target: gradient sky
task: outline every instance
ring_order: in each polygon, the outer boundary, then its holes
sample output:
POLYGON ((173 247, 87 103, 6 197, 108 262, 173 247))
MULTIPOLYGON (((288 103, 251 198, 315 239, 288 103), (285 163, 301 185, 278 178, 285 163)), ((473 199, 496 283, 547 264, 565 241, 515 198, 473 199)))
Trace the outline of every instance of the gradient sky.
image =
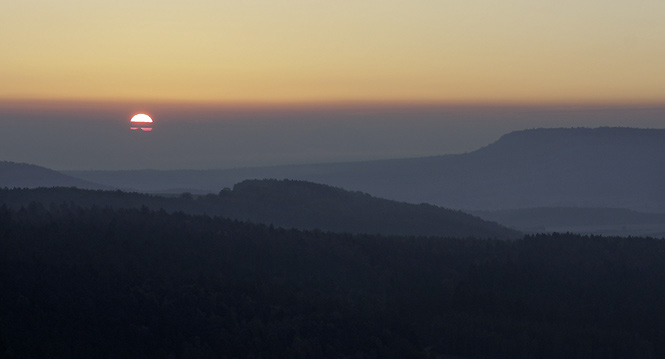
POLYGON ((162 0, 23 0, 4 2, 0 14, 0 160, 32 163, 56 169, 212 168, 411 157, 470 151, 491 143, 507 132, 533 127, 618 126, 665 128, 665 0, 569 0, 549 1, 527 0, 373 0, 351 1, 296 0, 196 0, 184 1, 162 0), (148 112, 155 120, 154 130, 148 134, 129 130, 128 120, 137 112, 148 112))
POLYGON ((174 100, 185 102, 243 102, 286 103, 352 101, 383 101, 465 103, 588 103, 665 104, 665 0, 569 0, 549 1, 527 0, 415 0, 324 1, 320 0, 234 0, 230 1, 108 0, 24 0, 4 2, 0 16, 0 99, 52 99, 117 101, 174 100))

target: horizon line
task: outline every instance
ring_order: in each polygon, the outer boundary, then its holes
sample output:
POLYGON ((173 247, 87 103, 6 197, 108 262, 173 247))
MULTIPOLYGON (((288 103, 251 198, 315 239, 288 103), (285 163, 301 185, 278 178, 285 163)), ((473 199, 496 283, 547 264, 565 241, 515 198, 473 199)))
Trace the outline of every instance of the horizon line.
POLYGON ((416 108, 426 107, 443 108, 495 108, 499 107, 514 108, 539 108, 543 107, 560 108, 665 108, 665 100, 659 101, 635 101, 627 100, 623 101, 609 100, 581 100, 577 101, 563 100, 543 100, 539 101, 527 100, 523 101, 513 100, 500 101, 494 100, 397 100, 390 99, 380 100, 346 99, 286 101, 280 100, 273 101, 263 100, 235 100, 231 101, 217 100, 152 99, 92 98, 77 99, 71 98, 5 97, 0 99, 0 108, 11 107, 22 107, 34 105, 61 108, 66 108, 72 106, 80 107, 131 106, 165 106, 186 107, 199 106, 207 108, 266 109, 297 109, 375 107, 416 108))

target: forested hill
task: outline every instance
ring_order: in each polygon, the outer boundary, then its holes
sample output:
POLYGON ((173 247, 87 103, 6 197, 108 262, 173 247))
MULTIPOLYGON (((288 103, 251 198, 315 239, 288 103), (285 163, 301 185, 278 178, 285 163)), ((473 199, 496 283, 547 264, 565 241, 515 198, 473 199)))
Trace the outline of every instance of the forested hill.
POLYGON ((0 189, 0 201, 14 208, 26 206, 33 200, 47 205, 72 202, 84 206, 111 206, 115 208, 139 208, 143 206, 152 209, 164 209, 169 212, 180 211, 192 214, 206 214, 259 223, 271 224, 284 228, 319 229, 340 232, 431 236, 493 238, 509 239, 520 237, 519 232, 465 213, 425 204, 416 205, 376 198, 363 193, 346 191, 338 188, 300 181, 280 180, 249 180, 238 184, 232 189, 223 190, 217 195, 212 194, 201 196, 186 194, 175 197, 169 197, 117 191, 89 191, 72 188, 0 189))
POLYGON ((235 185, 232 191, 221 191, 220 198, 229 204, 229 217, 233 212, 233 217, 264 223, 286 224, 298 228, 322 228, 330 230, 357 233, 375 233, 399 235, 427 235, 456 237, 499 238, 515 238, 519 236, 518 232, 460 211, 452 210, 427 204, 414 205, 373 197, 365 193, 348 191, 338 188, 303 181, 281 180, 248 180, 235 185))
POLYGON ((529 358, 665 358, 665 241, 645 238, 608 238, 567 235, 541 235, 513 241, 337 234, 330 232, 288 230, 224 219, 140 209, 83 208, 70 204, 44 206, 34 203, 18 211, 0 205, 0 358, 410 358, 443 357, 514 359, 529 358))
POLYGON ((509 133, 490 145, 470 153, 419 158, 347 163, 199 171, 135 171, 115 172, 94 171, 68 172, 72 175, 121 188, 133 188, 145 191, 182 187, 216 192, 222 187, 250 178, 285 178, 305 180, 366 192, 379 197, 415 203, 431 203, 451 208, 486 210, 537 207, 602 207, 625 208, 647 212, 665 212, 665 192, 662 185, 665 181, 665 130, 622 128, 562 128, 558 129, 533 129, 509 133))
POLYGON ((4 187, 11 188, 15 187, 22 188, 51 187, 59 186, 68 187, 74 187, 90 189, 109 189, 112 187, 97 184, 61 173, 50 169, 30 164, 5 161, 0 161, 0 188, 4 187))

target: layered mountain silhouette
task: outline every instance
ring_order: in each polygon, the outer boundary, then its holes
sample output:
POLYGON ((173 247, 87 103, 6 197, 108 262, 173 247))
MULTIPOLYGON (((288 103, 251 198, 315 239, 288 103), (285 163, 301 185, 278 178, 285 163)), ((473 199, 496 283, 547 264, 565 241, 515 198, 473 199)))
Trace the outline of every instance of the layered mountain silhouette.
POLYGON ((197 214, 214 215, 239 220, 273 225, 286 228, 315 229, 338 232, 395 235, 422 236, 494 238, 509 239, 520 237, 522 233, 465 213, 425 204, 417 205, 376 198, 364 193, 347 191, 334 187, 301 181, 281 180, 248 180, 240 183, 215 195, 198 196, 187 193, 177 196, 162 196, 116 191, 94 191, 69 188, 0 189, 0 198, 3 204, 16 209, 30 206, 34 201, 48 206, 70 203, 85 207, 140 208, 197 214))
POLYGON ((167 191, 174 188, 185 188, 193 192, 214 192, 245 179, 264 178, 285 178, 311 181, 369 193, 379 197, 414 203, 430 203, 451 208, 489 210, 540 207, 606 207, 625 208, 649 212, 665 212, 665 133, 665 129, 606 128, 586 128, 535 129, 512 132, 501 137, 498 141, 470 153, 429 157, 361 162, 195 171, 75 171, 67 174, 106 185, 143 191, 167 191))
POLYGON ((61 173, 44 167, 30 164, 5 161, 0 161, 0 187, 15 188, 57 187, 74 187, 88 189, 111 189, 112 187, 98 184, 67 175, 61 173))

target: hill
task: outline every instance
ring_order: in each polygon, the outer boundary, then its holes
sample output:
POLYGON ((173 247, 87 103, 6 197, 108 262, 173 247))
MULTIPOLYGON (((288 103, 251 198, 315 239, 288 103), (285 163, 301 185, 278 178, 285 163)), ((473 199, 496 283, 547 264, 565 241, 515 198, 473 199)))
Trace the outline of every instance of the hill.
POLYGON ((109 189, 113 187, 101 185, 74 177, 46 168, 30 164, 5 161, 0 161, 0 187, 15 188, 57 187, 74 187, 90 189, 109 189))
POLYGON ((273 223, 298 228, 319 228, 340 232, 363 233, 376 233, 398 235, 421 235, 434 236, 496 238, 515 238, 519 236, 518 232, 509 230, 496 224, 462 212, 426 204, 417 205, 376 198, 364 193, 347 191, 339 188, 302 181, 284 180, 248 180, 235 185, 232 191, 221 191, 220 197, 227 207, 227 216, 263 223, 273 223))
POLYGON ((194 191, 215 192, 222 188, 246 179, 261 178, 285 178, 311 181, 369 193, 380 197, 414 203, 430 203, 451 208, 489 210, 540 207, 602 207, 625 208, 648 212, 665 212, 665 191, 662 186, 665 180, 665 130, 622 128, 561 128, 516 131, 502 136, 498 141, 470 153, 419 158, 361 162, 200 171, 88 171, 66 172, 71 175, 120 188, 131 188, 143 191, 166 191, 170 188, 188 188, 194 191))
POLYGON ((70 188, 46 188, 15 190, 0 190, 0 200, 12 208, 21 208, 35 202, 59 204, 72 202, 87 207, 139 208, 144 206, 156 210, 163 209, 169 212, 179 211, 192 214, 204 214, 273 225, 286 228, 317 229, 338 232, 457 237, 498 238, 506 239, 519 237, 521 233, 465 213, 425 204, 415 205, 377 198, 364 193, 347 191, 329 186, 300 181, 282 180, 248 180, 235 185, 233 189, 222 190, 218 195, 197 196, 189 194, 177 196, 161 196, 115 191, 89 191, 70 188))

